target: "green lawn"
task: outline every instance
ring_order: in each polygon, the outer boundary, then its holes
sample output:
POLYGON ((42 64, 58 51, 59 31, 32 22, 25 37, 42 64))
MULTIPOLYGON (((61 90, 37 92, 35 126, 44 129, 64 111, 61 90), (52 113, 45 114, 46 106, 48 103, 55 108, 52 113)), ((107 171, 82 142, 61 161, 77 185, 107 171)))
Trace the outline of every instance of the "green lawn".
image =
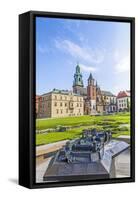
POLYGON ((61 118, 45 119, 37 119, 36 122, 36 128, 37 130, 41 130, 51 128, 55 128, 59 125, 67 126, 82 125, 91 125, 99 123, 103 123, 107 125, 108 124, 116 124, 114 123, 120 124, 124 123, 129 123, 130 119, 130 117, 129 113, 124 113, 126 114, 121 114, 105 116, 88 116, 70 117, 61 118))
POLYGON ((37 119, 36 122, 36 128, 37 130, 41 130, 51 128, 55 128, 59 125, 66 126, 70 126, 73 128, 70 130, 68 130, 64 132, 55 132, 44 134, 36 134, 36 145, 39 145, 46 144, 63 140, 72 139, 80 137, 83 129, 88 128, 96 128, 99 130, 111 130, 113 134, 113 137, 117 137, 120 135, 129 135, 130 133, 130 129, 128 125, 129 125, 130 121, 130 114, 128 113, 123 113, 121 114, 112 115, 106 116, 89 116, 69 117, 64 118, 48 119, 37 119), (74 126, 79 126, 79 128, 75 128, 74 126), (121 127, 120 127, 123 123, 125 125, 121 127))

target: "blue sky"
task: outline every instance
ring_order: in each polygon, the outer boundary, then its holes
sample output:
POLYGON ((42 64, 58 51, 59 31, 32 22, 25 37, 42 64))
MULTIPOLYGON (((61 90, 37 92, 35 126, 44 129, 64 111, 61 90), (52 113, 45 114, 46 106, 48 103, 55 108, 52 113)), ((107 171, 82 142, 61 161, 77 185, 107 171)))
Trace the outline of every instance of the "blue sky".
POLYGON ((74 73, 77 62, 79 63, 83 77, 83 81, 85 86, 87 85, 87 81, 90 71, 93 75, 93 76, 97 81, 102 90, 108 90, 115 94, 116 94, 121 90, 130 90, 130 25, 129 23, 85 20, 63 19, 49 18, 37 17, 36 20, 36 94, 42 94, 50 91, 54 88, 61 89, 65 89, 72 90, 73 78, 74 73))

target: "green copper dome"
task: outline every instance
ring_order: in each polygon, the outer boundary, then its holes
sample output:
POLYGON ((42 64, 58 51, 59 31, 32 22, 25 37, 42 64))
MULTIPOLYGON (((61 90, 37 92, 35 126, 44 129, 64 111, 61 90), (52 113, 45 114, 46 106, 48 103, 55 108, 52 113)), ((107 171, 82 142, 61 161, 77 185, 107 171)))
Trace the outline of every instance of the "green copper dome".
POLYGON ((82 75, 80 71, 80 67, 79 64, 77 64, 76 69, 76 73, 74 75, 74 79, 73 86, 79 86, 83 87, 83 84, 82 75))

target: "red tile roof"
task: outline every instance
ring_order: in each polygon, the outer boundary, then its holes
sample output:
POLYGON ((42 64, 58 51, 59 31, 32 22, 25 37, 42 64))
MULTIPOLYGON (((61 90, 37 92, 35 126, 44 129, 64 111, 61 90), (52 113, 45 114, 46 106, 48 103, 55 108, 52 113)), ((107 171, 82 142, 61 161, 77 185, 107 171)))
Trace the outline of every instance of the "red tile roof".
POLYGON ((130 97, 130 91, 120 91, 117 96, 117 98, 130 97))

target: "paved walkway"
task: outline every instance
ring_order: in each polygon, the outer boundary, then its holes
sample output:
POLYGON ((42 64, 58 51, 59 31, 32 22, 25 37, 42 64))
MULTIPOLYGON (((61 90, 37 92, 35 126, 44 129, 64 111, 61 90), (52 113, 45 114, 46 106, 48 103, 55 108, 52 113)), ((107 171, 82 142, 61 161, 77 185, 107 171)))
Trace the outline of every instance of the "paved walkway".
POLYGON ((118 136, 118 138, 125 139, 130 139, 130 135, 122 135, 118 136))
POLYGON ((116 176, 117 178, 128 177, 130 176, 130 149, 129 149, 125 151, 115 158, 116 176))
POLYGON ((68 140, 63 140, 65 141, 61 141, 49 144, 45 145, 37 146, 36 149, 36 156, 38 156, 52 152, 56 151, 61 148, 62 148, 63 144, 64 146, 68 140))
POLYGON ((36 182, 38 183, 42 183, 43 181, 43 177, 46 170, 52 157, 50 157, 44 160, 46 161, 42 163, 36 167, 36 182))
POLYGON ((124 141, 128 143, 130 143, 130 135, 121 135, 117 137, 116 140, 124 141))

